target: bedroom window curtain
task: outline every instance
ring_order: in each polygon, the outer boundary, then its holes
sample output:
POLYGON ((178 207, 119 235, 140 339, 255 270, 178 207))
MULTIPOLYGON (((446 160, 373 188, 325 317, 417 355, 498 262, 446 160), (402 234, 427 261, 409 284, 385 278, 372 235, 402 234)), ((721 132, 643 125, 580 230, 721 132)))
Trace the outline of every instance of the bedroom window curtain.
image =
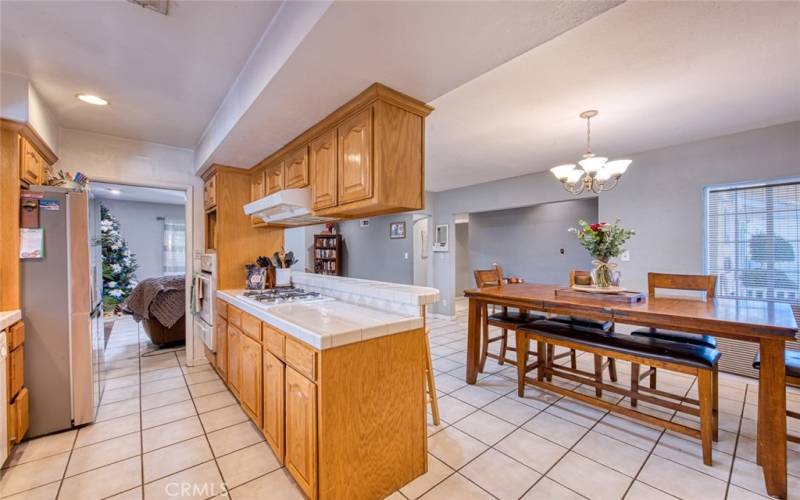
POLYGON ((185 225, 183 221, 165 218, 164 222, 162 271, 164 276, 185 274, 185 240, 186 236, 185 225))

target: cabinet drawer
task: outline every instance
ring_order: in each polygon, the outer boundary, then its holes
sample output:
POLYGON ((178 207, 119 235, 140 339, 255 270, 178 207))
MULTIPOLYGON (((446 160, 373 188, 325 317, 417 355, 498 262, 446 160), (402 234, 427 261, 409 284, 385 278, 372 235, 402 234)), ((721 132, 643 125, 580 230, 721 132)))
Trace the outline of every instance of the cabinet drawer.
POLYGON ((266 324, 262 324, 262 329, 264 337, 264 345, 268 350, 281 359, 285 359, 285 337, 283 334, 266 324))
POLYGON ((25 339, 25 327, 23 322, 19 321, 10 327, 8 331, 8 350, 11 351, 15 349, 23 344, 25 339))
POLYGON ((226 320, 228 316, 228 306, 226 302, 220 299, 215 299, 215 312, 220 316, 226 320))
POLYGON ((256 341, 261 342, 262 338, 261 325, 261 321, 257 318, 247 313, 242 312, 241 317, 241 328, 244 333, 256 341))
POLYGON ((285 345, 285 358, 287 363, 293 367, 299 372, 311 380, 315 380, 316 374, 316 352, 309 348, 290 338, 286 338, 285 345))
POLYGON ((24 387, 9 406, 8 410, 8 436, 9 440, 16 444, 21 442, 28 430, 29 426, 29 408, 28 389, 24 387))
POLYGON ((9 378, 8 383, 8 399, 13 400, 21 390, 24 384, 24 348, 21 346, 9 352, 8 359, 8 374, 9 378))
POLYGON ((241 329, 241 323, 242 311, 232 306, 229 306, 227 312, 227 317, 228 323, 237 327, 241 329))

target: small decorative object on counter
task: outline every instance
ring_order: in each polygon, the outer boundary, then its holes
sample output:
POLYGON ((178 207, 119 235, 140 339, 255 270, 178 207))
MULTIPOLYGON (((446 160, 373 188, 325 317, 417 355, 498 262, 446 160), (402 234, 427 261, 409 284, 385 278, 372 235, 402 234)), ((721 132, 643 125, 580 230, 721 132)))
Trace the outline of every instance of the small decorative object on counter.
POLYGON ((54 186, 83 191, 89 179, 82 173, 78 172, 73 176, 69 171, 60 170, 56 173, 48 171, 46 185, 54 186))
POLYGON ((247 273, 246 288, 249 290, 261 290, 265 288, 267 280, 267 267, 260 267, 255 264, 246 264, 247 273))
POLYGON ((616 264, 611 262, 611 258, 617 258, 624 250, 623 245, 634 235, 635 231, 621 227, 618 220, 611 224, 605 222, 601 223, 590 224, 583 220, 579 221, 580 229, 570 228, 570 231, 575 233, 580 243, 590 254, 593 258, 593 269, 591 274, 595 286, 599 288, 616 287, 620 284, 620 272, 615 270, 616 264))

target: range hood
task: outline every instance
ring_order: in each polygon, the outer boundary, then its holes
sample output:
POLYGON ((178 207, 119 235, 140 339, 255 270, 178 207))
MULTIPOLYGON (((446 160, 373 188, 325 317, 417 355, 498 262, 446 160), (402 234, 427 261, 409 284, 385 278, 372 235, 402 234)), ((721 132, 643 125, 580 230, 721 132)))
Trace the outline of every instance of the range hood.
POLYGON ((334 217, 323 217, 311 215, 311 192, 310 187, 295 189, 286 189, 244 205, 244 211, 246 215, 260 217, 266 224, 284 227, 291 227, 315 224, 333 221, 339 219, 334 217))

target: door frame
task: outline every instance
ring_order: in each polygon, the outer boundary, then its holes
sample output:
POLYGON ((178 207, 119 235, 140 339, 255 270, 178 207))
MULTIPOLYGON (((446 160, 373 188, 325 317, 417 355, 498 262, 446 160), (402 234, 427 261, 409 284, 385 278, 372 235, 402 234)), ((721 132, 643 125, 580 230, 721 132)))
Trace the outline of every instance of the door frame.
POLYGON ((205 362, 204 357, 195 357, 195 345, 194 324, 191 306, 191 293, 194 269, 194 194, 195 190, 193 184, 154 182, 143 182, 120 180, 110 177, 103 177, 92 176, 90 181, 128 186, 174 190, 184 192, 186 201, 184 206, 186 227, 185 246, 185 280, 186 284, 185 311, 185 341, 186 363, 189 367, 205 362))

